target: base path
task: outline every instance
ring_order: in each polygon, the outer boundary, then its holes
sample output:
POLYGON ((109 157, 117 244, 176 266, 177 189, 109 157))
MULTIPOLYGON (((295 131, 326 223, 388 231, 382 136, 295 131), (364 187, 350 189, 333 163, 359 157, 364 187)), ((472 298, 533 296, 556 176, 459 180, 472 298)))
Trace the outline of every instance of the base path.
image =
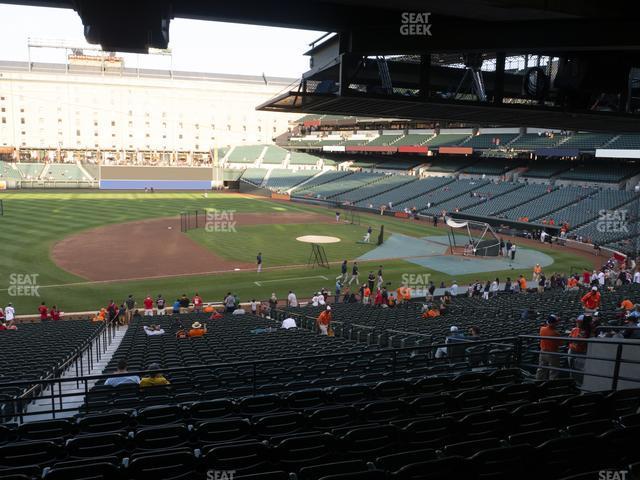
MULTIPOLYGON (((53 245, 51 252, 51 258, 60 268, 91 281, 136 279, 205 273, 253 268, 255 264, 221 258, 180 231, 180 219, 175 217, 139 221, 103 226, 70 236, 53 245)), ((330 219, 325 216, 311 213, 282 212, 284 213, 235 213, 233 219, 237 226, 267 224, 326 223, 330 223, 330 219)))

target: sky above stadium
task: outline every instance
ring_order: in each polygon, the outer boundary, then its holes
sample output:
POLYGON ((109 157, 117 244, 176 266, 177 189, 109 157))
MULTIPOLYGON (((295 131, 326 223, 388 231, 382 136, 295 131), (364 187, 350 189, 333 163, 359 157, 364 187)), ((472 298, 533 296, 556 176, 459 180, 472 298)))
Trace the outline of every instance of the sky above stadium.
MULTIPOLYGON (((173 19, 170 28, 170 47, 173 53, 173 69, 177 70, 258 75, 289 77, 296 78, 309 68, 309 59, 302 54, 309 48, 308 44, 321 36, 321 32, 180 19, 173 19)), ((19 6, 0 4, 0 17, 2 24, 0 31, 0 60, 26 61, 28 57, 27 38, 61 40, 86 44, 83 34, 83 27, 79 16, 74 10, 19 6)), ((165 57, 124 54, 126 65, 130 67, 151 68, 169 68, 171 62, 165 57)), ((64 50, 32 49, 32 62, 64 62, 64 50)))

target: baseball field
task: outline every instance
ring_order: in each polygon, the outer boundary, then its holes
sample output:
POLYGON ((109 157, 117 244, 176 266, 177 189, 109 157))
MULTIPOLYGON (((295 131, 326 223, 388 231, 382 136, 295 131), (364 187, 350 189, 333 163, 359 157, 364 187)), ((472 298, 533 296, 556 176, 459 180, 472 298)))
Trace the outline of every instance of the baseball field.
MULTIPOLYGON (((303 299, 323 287, 333 291, 340 262, 345 259, 374 258, 360 261, 360 282, 364 281, 369 271, 384 265, 384 281, 394 288, 409 276, 428 274, 435 283, 457 281, 461 286, 477 279, 524 275, 530 278, 531 268, 514 268, 455 275, 415 264, 401 247, 374 257, 380 226, 384 225, 385 242, 391 238, 414 239, 447 235, 445 230, 423 222, 362 213, 358 224, 335 220, 335 212, 327 208, 236 194, 164 193, 16 191, 0 193, 5 213, 0 219, 0 306, 12 301, 18 314, 34 313, 41 301, 56 305, 66 312, 98 309, 111 299, 120 302, 130 293, 140 300, 147 295, 163 294, 170 302, 183 293, 192 296, 196 291, 207 301, 220 301, 228 291, 236 293, 242 301, 268 298, 272 292, 283 299, 291 288, 303 299), (339 241, 323 244, 331 268, 308 266, 311 244, 296 239, 308 235, 336 237, 339 241), (180 212, 196 210, 214 210, 198 227, 182 233, 180 226, 180 212), (256 255, 262 253, 263 271, 256 273, 256 255), (368 226, 372 227, 371 243, 361 243, 368 226)), ((585 267, 592 268, 594 260, 587 254, 531 243, 529 247, 552 258, 546 272, 567 272, 585 267)))

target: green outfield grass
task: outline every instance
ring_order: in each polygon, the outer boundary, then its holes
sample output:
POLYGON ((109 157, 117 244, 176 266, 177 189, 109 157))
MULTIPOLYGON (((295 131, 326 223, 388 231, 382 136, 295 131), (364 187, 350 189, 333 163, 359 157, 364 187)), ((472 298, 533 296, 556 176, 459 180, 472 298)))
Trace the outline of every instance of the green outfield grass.
MULTIPOLYGON (((333 264, 330 270, 303 267, 268 269, 259 274, 247 271, 213 275, 198 275, 139 281, 88 283, 83 279, 60 269, 50 260, 49 249, 58 240, 81 231, 107 224, 178 215, 182 211, 190 209, 215 208, 240 212, 311 211, 333 217, 333 210, 291 203, 241 197, 236 195, 210 194, 206 199, 199 193, 153 193, 58 192, 3 192, 0 196, 4 203, 5 215, 0 220, 0 306, 13 301, 19 314, 34 313, 38 304, 43 300, 50 304, 57 303, 63 311, 94 310, 110 299, 121 301, 131 292, 140 300, 147 294, 162 294, 171 299, 183 293, 190 295, 197 291, 207 300, 220 300, 227 291, 234 291, 242 300, 265 299, 273 292, 283 299, 290 288, 294 289, 301 298, 323 287, 333 290, 339 266, 333 264), (11 275, 36 273, 40 296, 11 296, 8 291, 11 275)), ((342 243, 325 246, 331 262, 354 259, 372 247, 356 243, 370 224, 374 230, 372 241, 376 239, 379 226, 384 223, 386 234, 399 233, 415 236, 442 235, 443 231, 425 224, 371 214, 361 214, 361 226, 331 224, 238 226, 238 234, 222 236, 193 230, 188 234, 223 257, 254 262, 257 251, 262 251, 266 267, 307 262, 310 246, 292 239, 303 234, 321 234, 341 237, 342 243)), ((404 275, 428 273, 436 284, 450 282, 452 277, 400 260, 384 262, 385 280, 395 287, 402 281, 404 275)), ((574 254, 541 246, 540 250, 553 256, 555 263, 548 271, 565 271, 586 266, 587 262, 574 254)), ((504 271, 455 277, 461 285, 476 279, 512 276, 531 272, 504 271)), ((365 276, 368 269, 376 269, 379 262, 361 262, 361 271, 365 276)))
MULTIPOLYGON (((264 267, 289 265, 301 265, 307 263, 310 255, 311 247, 309 243, 300 242, 295 238, 306 235, 317 235, 332 236, 340 238, 340 242, 323 245, 328 259, 334 260, 354 259, 376 247, 379 229, 376 227, 371 236, 371 243, 367 244, 358 243, 364 235, 368 226, 345 224, 285 224, 244 226, 240 224, 236 228, 236 232, 208 232, 203 229, 189 231, 189 236, 224 258, 239 260, 246 262, 255 262, 257 252, 262 252, 264 267)), ((389 237, 387 232, 384 237, 389 237)))

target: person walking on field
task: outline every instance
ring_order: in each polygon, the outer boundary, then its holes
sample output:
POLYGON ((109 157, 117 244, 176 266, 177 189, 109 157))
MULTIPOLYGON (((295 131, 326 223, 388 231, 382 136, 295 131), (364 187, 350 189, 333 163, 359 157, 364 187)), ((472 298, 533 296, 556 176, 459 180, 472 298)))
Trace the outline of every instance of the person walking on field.
POLYGON ((347 275, 348 264, 346 259, 342 262, 341 267, 341 274, 335 278, 338 280, 342 283, 346 282, 348 274, 347 275))
POLYGON ((258 254, 256 258, 257 262, 257 273, 260 273, 262 269, 262 256, 261 252, 258 252, 258 254))
POLYGON ((350 285, 352 284, 351 283, 355 281, 357 286, 359 283, 359 271, 358 267, 357 262, 354 262, 353 264, 351 277, 348 283, 350 285))
POLYGON ((371 226, 369 226, 366 233, 363 238, 363 243, 370 243, 370 241, 372 230, 371 226))

